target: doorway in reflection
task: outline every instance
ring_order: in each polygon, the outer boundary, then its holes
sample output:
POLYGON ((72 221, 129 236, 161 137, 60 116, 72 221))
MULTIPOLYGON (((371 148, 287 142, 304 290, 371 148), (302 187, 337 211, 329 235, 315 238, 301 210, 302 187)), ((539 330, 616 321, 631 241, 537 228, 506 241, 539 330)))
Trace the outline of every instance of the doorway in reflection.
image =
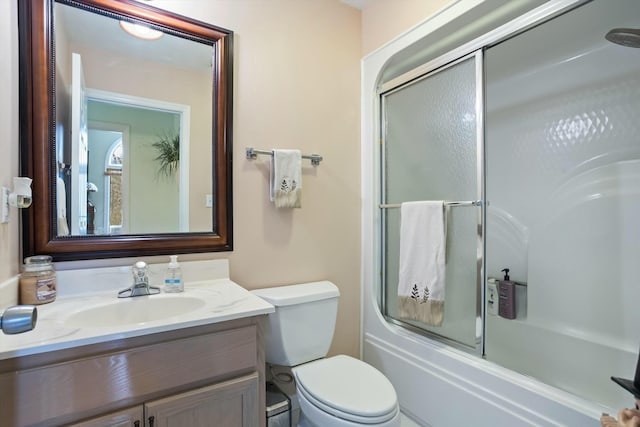
POLYGON ((126 105, 90 98, 88 102, 88 145, 89 149, 87 195, 87 234, 133 234, 151 232, 181 232, 181 218, 188 218, 188 205, 180 202, 181 183, 180 170, 189 166, 180 164, 180 158, 184 147, 180 147, 181 115, 176 112, 126 105))

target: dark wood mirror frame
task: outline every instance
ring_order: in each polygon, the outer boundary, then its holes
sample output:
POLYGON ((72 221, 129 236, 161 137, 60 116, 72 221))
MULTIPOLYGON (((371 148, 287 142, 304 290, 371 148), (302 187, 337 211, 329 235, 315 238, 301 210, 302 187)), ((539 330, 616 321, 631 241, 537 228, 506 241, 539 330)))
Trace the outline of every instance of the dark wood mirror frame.
POLYGON ((130 0, 57 0, 57 2, 112 17, 141 22, 171 34, 211 45, 213 53, 213 115, 212 119, 213 135, 212 147, 213 183, 213 232, 93 236, 57 236, 57 227, 55 203, 57 169, 55 143, 55 71, 53 17, 54 0, 20 0, 18 4, 20 56, 20 135, 21 175, 33 178, 33 203, 30 208, 22 210, 22 229, 23 255, 45 254, 52 255, 55 261, 203 252, 232 251, 232 183, 231 176, 232 154, 232 33, 233 32, 130 0))

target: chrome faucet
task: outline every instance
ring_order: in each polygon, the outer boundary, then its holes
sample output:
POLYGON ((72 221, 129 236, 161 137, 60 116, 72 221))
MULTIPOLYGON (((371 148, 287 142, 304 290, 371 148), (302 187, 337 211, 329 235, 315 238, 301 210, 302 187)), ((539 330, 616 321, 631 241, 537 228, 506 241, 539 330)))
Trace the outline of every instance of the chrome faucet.
POLYGON ((118 298, 124 298, 148 295, 152 295, 160 293, 160 288, 149 285, 148 271, 148 267, 146 263, 142 261, 138 261, 132 266, 133 282, 132 286, 118 292, 118 298))

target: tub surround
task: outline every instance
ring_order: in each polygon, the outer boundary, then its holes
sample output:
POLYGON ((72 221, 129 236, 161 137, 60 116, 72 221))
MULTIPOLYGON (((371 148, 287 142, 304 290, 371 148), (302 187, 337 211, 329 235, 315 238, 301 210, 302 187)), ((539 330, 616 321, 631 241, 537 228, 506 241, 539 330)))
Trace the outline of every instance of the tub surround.
MULTIPOLYGON (((131 285, 130 267, 114 267, 64 271, 58 272, 58 296, 55 302, 38 306, 38 320, 35 330, 21 334, 4 336, 0 343, 0 360, 86 345, 216 323, 274 312, 274 307, 228 279, 228 260, 223 260, 197 261, 181 263, 185 278, 185 292, 178 294, 165 294, 123 299, 116 298, 118 291, 131 285), (86 327, 78 326, 78 322, 73 322, 73 317, 93 307, 97 309, 112 303, 129 304, 133 307, 143 307, 144 299, 162 299, 166 298, 182 299, 186 305, 189 298, 201 302, 194 309, 148 321, 108 325, 98 319, 94 322, 88 322, 86 327)), ((150 266, 150 285, 159 285, 166 264, 154 264, 150 266)), ((3 285, 10 290, 16 285, 12 282, 3 285)))
POLYGON ((462 20, 472 19, 475 13, 470 2, 453 2, 452 6, 363 59, 362 75, 362 245, 362 359, 376 367, 388 377, 398 393, 398 398, 402 411, 424 425, 466 425, 469 421, 469 414, 474 414, 477 425, 524 426, 564 426, 595 425, 601 412, 613 410, 509 370, 488 361, 457 350, 387 322, 379 310, 380 286, 380 237, 377 232, 380 222, 378 190, 380 163, 377 144, 371 142, 380 140, 378 119, 380 114, 376 100, 376 89, 385 73, 395 73, 399 66, 389 66, 399 61, 409 69, 413 63, 410 54, 415 53, 417 48, 428 46, 429 37, 445 29, 454 31, 453 25, 462 20))

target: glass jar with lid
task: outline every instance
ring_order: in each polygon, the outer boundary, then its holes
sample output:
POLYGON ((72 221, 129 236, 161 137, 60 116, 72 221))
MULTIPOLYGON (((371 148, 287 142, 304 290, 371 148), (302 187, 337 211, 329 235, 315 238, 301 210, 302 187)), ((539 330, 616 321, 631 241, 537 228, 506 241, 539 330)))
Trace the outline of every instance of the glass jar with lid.
POLYGON ((20 277, 19 285, 20 291, 20 304, 33 304, 35 305, 48 303, 54 301, 56 297, 56 290, 57 286, 56 273, 52 263, 52 257, 47 255, 36 255, 24 259, 23 271, 20 277))

